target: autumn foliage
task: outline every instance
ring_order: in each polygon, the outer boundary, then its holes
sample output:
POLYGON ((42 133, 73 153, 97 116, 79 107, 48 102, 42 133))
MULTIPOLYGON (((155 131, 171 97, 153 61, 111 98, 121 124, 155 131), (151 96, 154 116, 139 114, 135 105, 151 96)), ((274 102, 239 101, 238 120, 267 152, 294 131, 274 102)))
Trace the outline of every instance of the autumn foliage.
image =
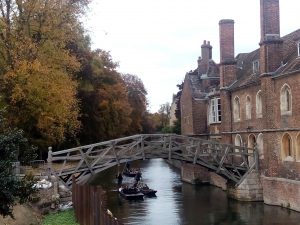
POLYGON ((9 0, 0 2, 0 107, 6 109, 6 118, 10 126, 21 128, 28 139, 42 150, 46 151, 48 146, 53 146, 55 149, 102 141, 127 135, 153 130, 149 128, 149 114, 147 110, 146 88, 140 79, 135 75, 118 73, 118 63, 114 62, 109 52, 98 49, 92 51, 89 39, 79 18, 83 16, 90 0, 9 0))

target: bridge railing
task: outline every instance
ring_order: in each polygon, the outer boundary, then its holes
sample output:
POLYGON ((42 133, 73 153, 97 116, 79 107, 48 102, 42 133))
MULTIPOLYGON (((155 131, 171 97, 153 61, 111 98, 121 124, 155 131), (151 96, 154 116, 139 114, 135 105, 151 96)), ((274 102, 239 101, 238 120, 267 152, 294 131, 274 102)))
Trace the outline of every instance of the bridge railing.
POLYGON ((238 184, 241 182, 246 175, 258 166, 258 158, 257 151, 254 149, 226 144, 219 143, 214 141, 180 135, 170 134, 141 134, 88 145, 54 152, 50 149, 48 153, 48 164, 54 174, 62 180, 66 186, 71 186, 72 182, 71 178, 74 173, 77 182, 84 183, 92 175, 107 169, 113 166, 128 162, 129 161, 149 159, 154 158, 175 159, 201 165, 210 169, 233 181, 238 184))

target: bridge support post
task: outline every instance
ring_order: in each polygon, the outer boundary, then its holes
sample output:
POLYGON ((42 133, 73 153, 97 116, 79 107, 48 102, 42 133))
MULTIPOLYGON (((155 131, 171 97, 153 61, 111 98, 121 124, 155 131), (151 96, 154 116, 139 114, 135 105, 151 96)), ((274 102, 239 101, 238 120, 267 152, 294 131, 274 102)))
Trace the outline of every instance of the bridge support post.
POLYGON ((51 178, 52 164, 52 147, 50 146, 48 147, 48 151, 47 166, 47 175, 49 179, 51 178))
POLYGON ((172 136, 169 136, 169 148, 168 159, 171 160, 172 148, 172 136))
POLYGON ((145 156, 144 143, 144 138, 145 137, 141 136, 141 142, 140 140, 141 144, 141 149, 143 160, 145 160, 145 156))
POLYGON ((181 167, 181 177, 183 181, 189 183, 193 184, 202 183, 209 183, 210 180, 209 175, 209 170, 206 168, 196 165, 189 163, 183 163, 181 167))
POLYGON ((242 183, 237 186, 229 184, 227 186, 227 192, 229 197, 240 201, 263 201, 263 190, 259 172, 257 170, 253 170, 242 182, 242 183))

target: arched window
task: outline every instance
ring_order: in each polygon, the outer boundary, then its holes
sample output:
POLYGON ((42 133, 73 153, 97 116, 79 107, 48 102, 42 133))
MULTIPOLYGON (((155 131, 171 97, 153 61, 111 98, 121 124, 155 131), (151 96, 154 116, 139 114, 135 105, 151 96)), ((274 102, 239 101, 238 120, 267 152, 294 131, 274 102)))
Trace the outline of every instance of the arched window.
POLYGON ((293 160, 292 153, 292 140, 289 134, 287 133, 285 134, 284 135, 282 139, 281 151, 282 159, 287 161, 291 161, 293 160))
POLYGON ((256 117, 258 118, 262 118, 262 97, 261 90, 259 91, 258 92, 256 96, 256 117))
POLYGON ((240 119, 240 104, 239 97, 235 96, 237 97, 234 98, 233 107, 234 121, 239 121, 240 119))
POLYGON ((280 104, 281 114, 289 114, 291 113, 292 105, 292 99, 291 88, 286 84, 285 83, 281 89, 280 96, 280 104))
POLYGON ((259 159, 264 159, 263 146, 263 135, 264 134, 260 133, 257 138, 257 148, 259 156, 259 159))
MULTIPOLYGON (((242 144, 242 139, 240 135, 238 133, 235 137, 235 141, 234 142, 235 146, 242 146, 243 142, 242 144)), ((240 149, 235 149, 235 152, 240 152, 240 149)))
MULTIPOLYGON (((254 134, 250 134, 248 137, 248 148, 254 149, 256 145, 256 138, 254 134)), ((253 156, 249 156, 248 159, 249 164, 252 165, 254 161, 254 157, 253 156)), ((253 150, 249 150, 248 153, 253 155, 253 150)))
POLYGON ((252 108, 251 103, 251 99, 248 95, 246 98, 246 119, 251 119, 251 110, 252 108))
POLYGON ((296 152, 297 150, 296 155, 296 160, 299 161, 300 161, 300 134, 298 134, 296 141, 297 146, 296 147, 296 152))

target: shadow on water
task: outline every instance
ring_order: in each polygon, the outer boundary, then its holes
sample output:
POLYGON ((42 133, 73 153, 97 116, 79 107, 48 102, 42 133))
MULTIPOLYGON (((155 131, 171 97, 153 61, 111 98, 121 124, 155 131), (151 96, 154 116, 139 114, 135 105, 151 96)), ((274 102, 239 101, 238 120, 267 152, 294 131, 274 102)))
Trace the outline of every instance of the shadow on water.
MULTIPOLYGON (((118 172, 122 172, 124 165, 119 167, 115 167, 96 175, 91 182, 92 185, 101 184, 108 192, 108 207, 113 213, 118 218, 125 224, 148 225, 248 225, 300 225, 300 213, 279 207, 266 205, 260 202, 239 202, 234 200, 228 199, 226 193, 220 189, 209 185, 200 185, 196 186, 181 182, 180 171, 166 163, 164 160, 158 159, 154 160, 140 161, 132 163, 132 167, 140 167, 142 170, 142 181, 158 191, 155 198, 145 198, 139 201, 128 201, 119 196, 116 191, 117 187, 117 183, 115 177, 118 172)), ((124 177, 123 183, 132 184, 133 178, 124 177)))

